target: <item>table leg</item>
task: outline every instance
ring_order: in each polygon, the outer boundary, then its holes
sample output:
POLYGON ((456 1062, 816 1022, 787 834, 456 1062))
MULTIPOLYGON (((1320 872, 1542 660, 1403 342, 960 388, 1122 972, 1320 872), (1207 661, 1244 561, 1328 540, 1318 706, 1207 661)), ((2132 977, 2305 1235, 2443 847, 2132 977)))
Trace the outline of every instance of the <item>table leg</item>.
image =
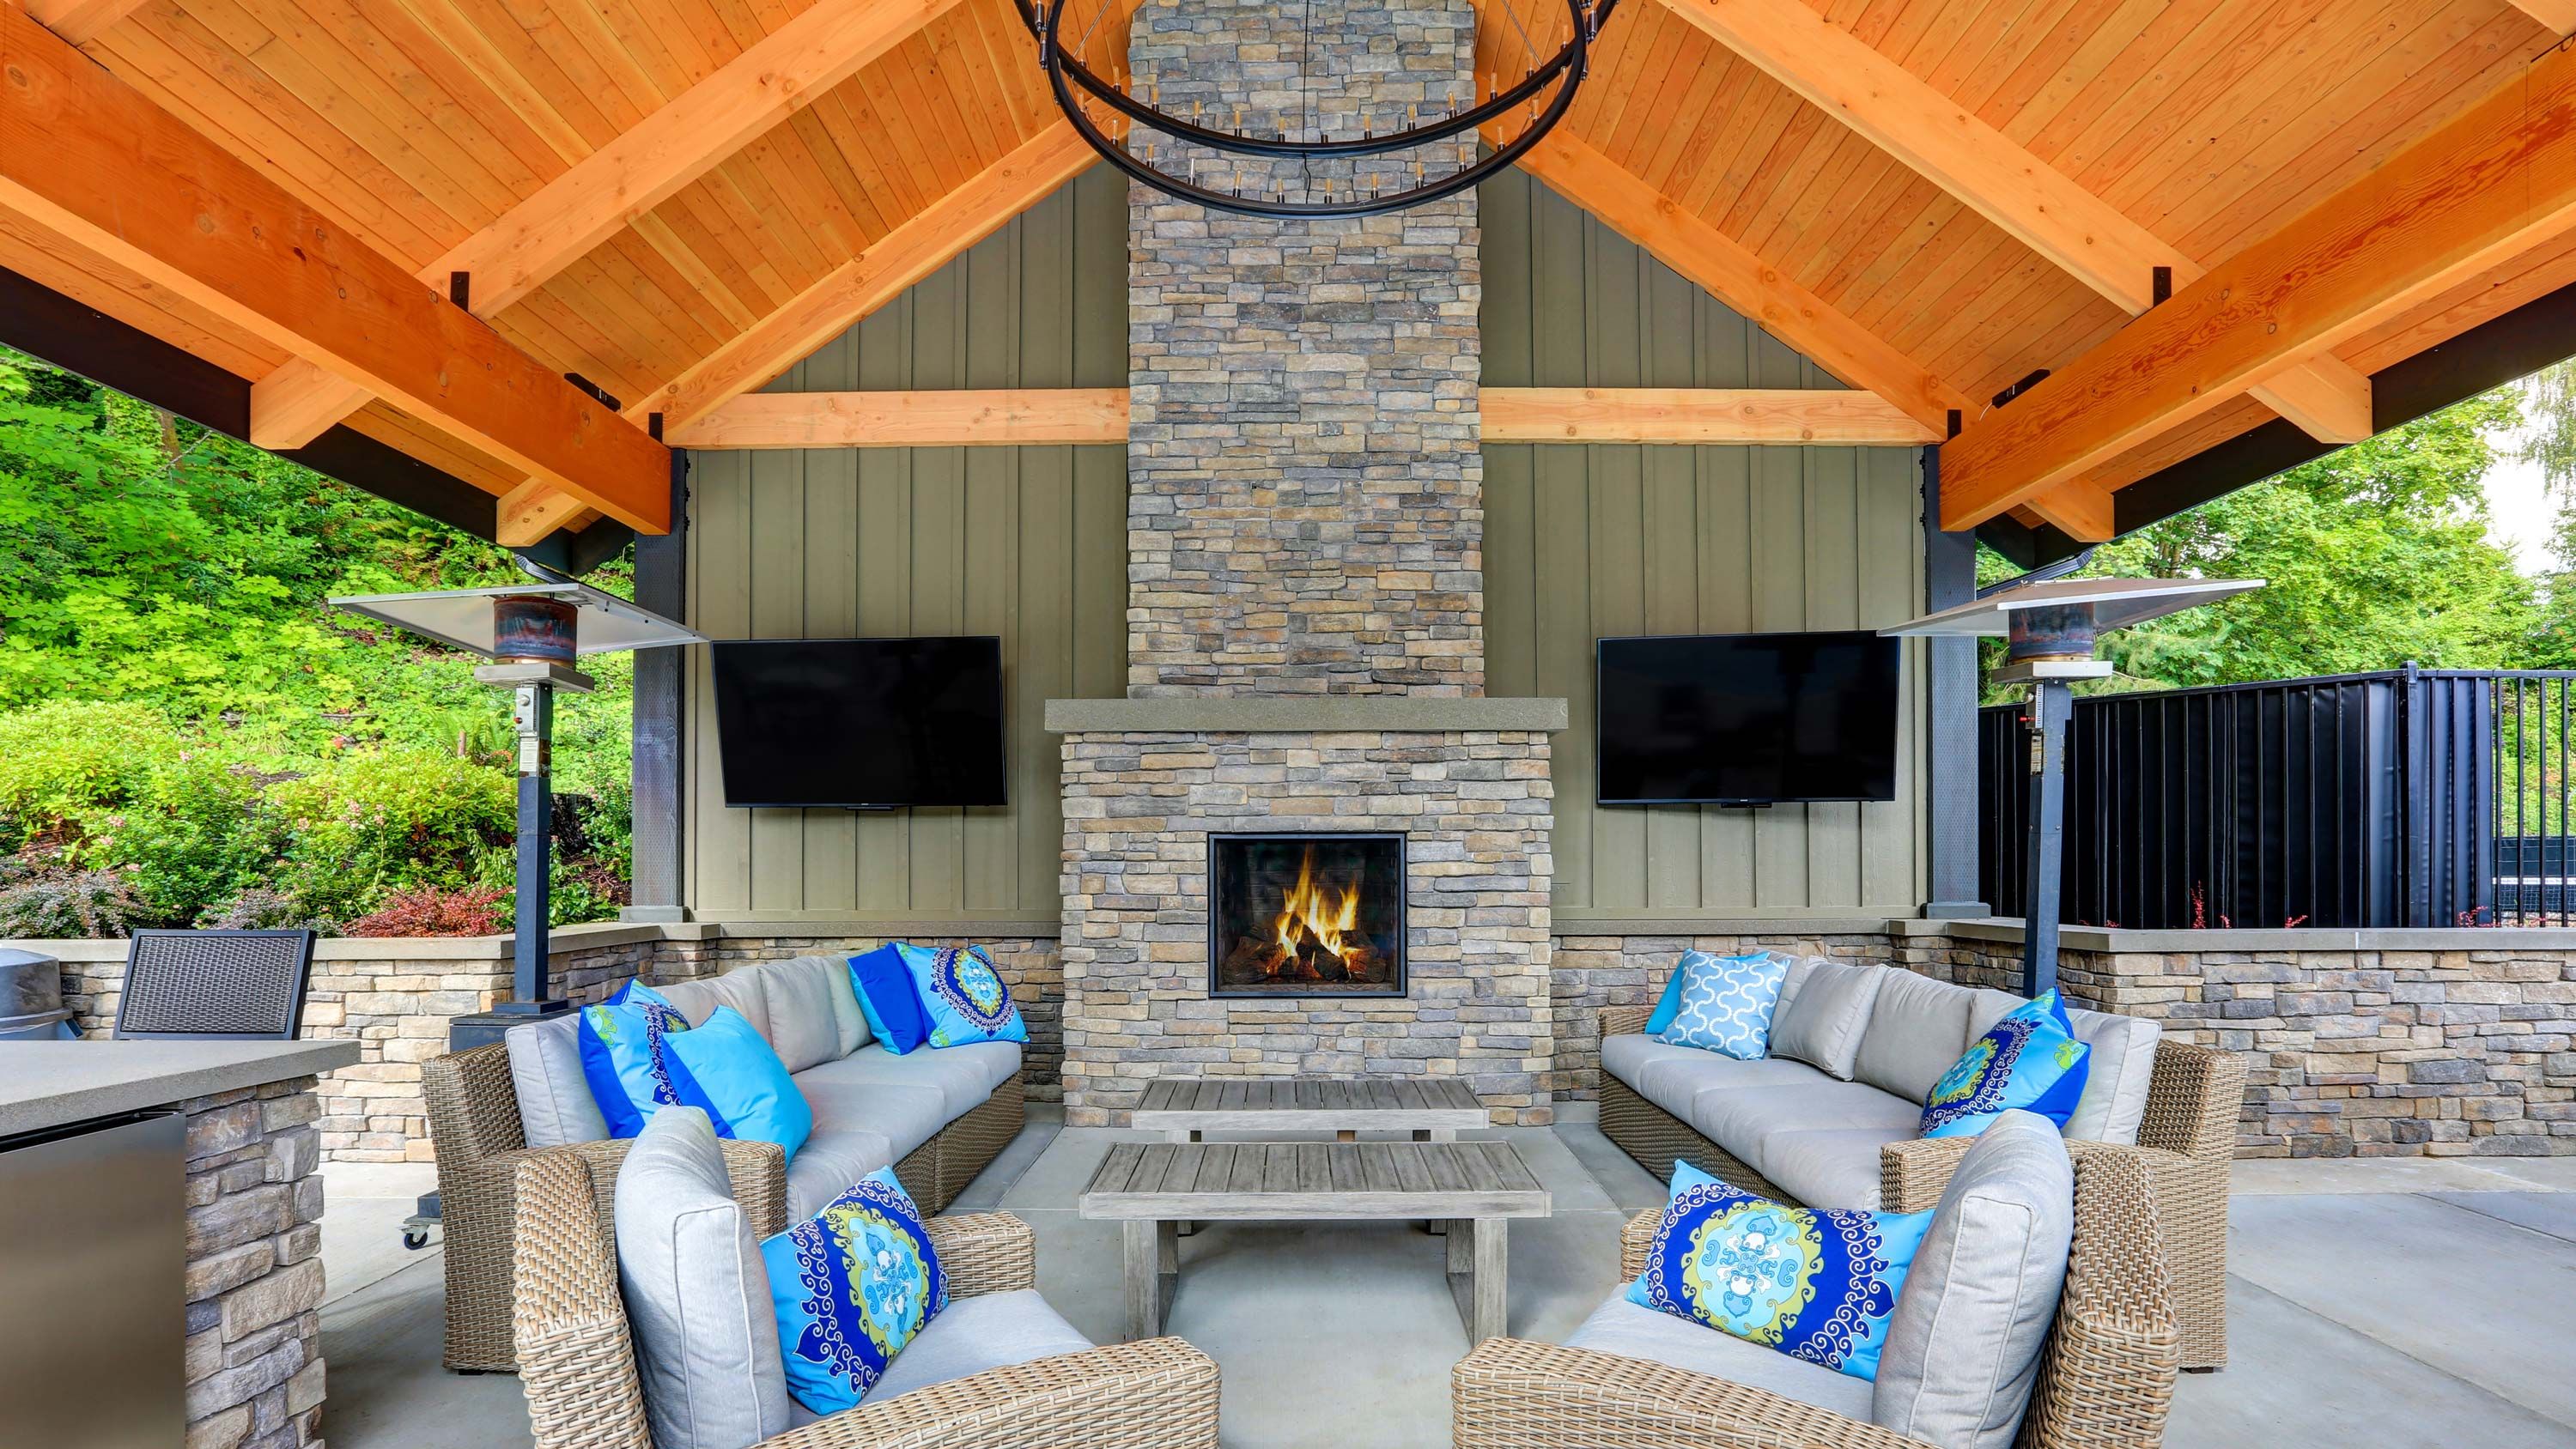
POLYGON ((1472 1281, 1473 1311, 1468 1331, 1471 1346, 1507 1333, 1508 1218, 1488 1218, 1474 1220, 1472 1281))
POLYGON ((1127 1338, 1131 1341, 1153 1338, 1160 1334, 1159 1241, 1163 1225, 1149 1219, 1133 1219, 1123 1222, 1124 1263, 1123 1284, 1125 1297, 1127 1338))
POLYGON ((1157 1324, 1168 1324, 1177 1286, 1179 1229, 1184 1225, 1177 1221, 1158 1222, 1156 1288, 1157 1324))

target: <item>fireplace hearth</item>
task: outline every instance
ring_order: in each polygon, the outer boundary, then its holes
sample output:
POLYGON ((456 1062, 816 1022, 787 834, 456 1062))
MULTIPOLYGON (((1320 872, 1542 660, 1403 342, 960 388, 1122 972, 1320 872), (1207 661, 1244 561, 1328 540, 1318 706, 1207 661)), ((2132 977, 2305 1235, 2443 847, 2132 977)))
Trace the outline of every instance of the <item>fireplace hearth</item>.
POLYGON ((1405 993, 1405 837, 1399 833, 1210 833, 1211 995, 1221 997, 1403 997, 1405 993))

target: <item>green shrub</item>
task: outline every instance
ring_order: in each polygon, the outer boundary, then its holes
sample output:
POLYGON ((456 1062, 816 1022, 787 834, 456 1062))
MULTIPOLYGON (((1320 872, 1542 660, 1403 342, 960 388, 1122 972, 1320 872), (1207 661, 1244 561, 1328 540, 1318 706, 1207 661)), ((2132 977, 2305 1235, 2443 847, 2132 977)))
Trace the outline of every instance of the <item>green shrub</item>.
POLYGON ((263 799, 259 778, 249 764, 225 760, 203 749, 162 767, 148 779, 122 814, 90 827, 92 841, 81 853, 88 862, 124 868, 137 897, 156 916, 176 924, 191 924, 264 880, 287 848, 284 824, 263 799))
POLYGON ((184 741, 157 710, 140 704, 88 702, 60 699, 0 716, 0 814, 18 822, 7 844, 97 811, 122 806, 136 797, 159 768, 178 759, 184 741))
POLYGON ((0 891, 0 939, 91 938, 122 938, 156 923, 118 872, 99 870, 47 875, 0 891))
POLYGON ((475 883, 484 855, 510 841, 515 810, 515 783, 511 774, 436 751, 390 746, 353 752, 310 775, 270 787, 268 797, 292 836, 275 886, 316 914, 346 921, 368 915, 389 892, 435 887, 452 890, 475 883))

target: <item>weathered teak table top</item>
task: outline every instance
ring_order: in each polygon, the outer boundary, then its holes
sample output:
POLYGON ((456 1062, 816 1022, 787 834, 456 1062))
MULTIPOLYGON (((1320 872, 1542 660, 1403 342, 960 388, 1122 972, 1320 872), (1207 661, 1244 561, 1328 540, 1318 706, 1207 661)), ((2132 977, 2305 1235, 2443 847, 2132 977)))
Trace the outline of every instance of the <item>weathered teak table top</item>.
POLYGON ((1552 1200, 1508 1142, 1363 1142, 1210 1143, 1115 1144, 1078 1200, 1081 1217, 1124 1222, 1127 1325, 1131 1339, 1157 1334, 1178 1284, 1178 1224, 1183 1220, 1433 1220, 1447 1222, 1447 1272, 1472 1344, 1506 1332, 1508 1219, 1548 1216, 1552 1200))
POLYGON ((1177 1141, 1202 1132, 1409 1130, 1444 1141, 1459 1131, 1485 1127, 1490 1119, 1470 1087, 1455 1078, 1395 1078, 1363 1079, 1297 1078, 1221 1079, 1169 1078, 1149 1083, 1130 1121, 1136 1129, 1172 1133, 1177 1141))

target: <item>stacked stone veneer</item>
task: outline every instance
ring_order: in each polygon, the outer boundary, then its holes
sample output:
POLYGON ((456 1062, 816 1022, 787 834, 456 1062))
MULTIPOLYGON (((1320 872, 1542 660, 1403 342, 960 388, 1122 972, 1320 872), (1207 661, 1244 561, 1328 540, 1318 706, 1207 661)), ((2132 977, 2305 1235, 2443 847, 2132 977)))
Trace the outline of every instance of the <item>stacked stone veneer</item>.
MULTIPOLYGON (((313 1172, 320 1158, 316 1078, 307 1077, 186 1101, 186 1274, 185 1404, 187 1449, 318 1449, 325 1374, 318 1331, 325 1276, 319 1253, 324 1184, 313 1172)), ((41 1305, 21 1304, 10 1311, 41 1313, 41 1305)))
MULTIPOLYGON (((1483 688, 1478 239, 1473 191, 1384 217, 1338 220, 1250 218, 1218 213, 1130 184, 1130 693, 1481 693, 1483 688)), ((1292 9, 1264 0, 1152 0, 1134 19, 1129 59, 1138 82, 1178 115, 1201 102, 1203 123, 1302 138, 1391 130, 1471 101, 1475 10, 1466 0, 1377 5, 1327 0, 1292 9)), ((1410 171, 1411 155, 1352 163, 1275 163, 1291 194, 1349 195, 1352 172, 1410 171)), ((1200 183, 1225 188, 1248 168, 1220 158, 1198 166, 1200 183)), ((1471 160, 1470 138, 1444 144, 1430 174, 1471 160)), ((1173 165, 1170 140, 1155 139, 1157 163, 1173 165)))
POLYGON ((1552 797, 1544 732, 1150 733, 1071 735, 1063 750, 1067 856, 1063 1099, 1069 1124, 1120 1122, 1150 1080, 1177 1075, 1453 1076, 1470 1083, 1498 1122, 1534 1124, 1551 1120, 1547 1080, 1554 1048, 1549 997, 1552 797), (1406 831, 1408 839, 1408 998, 1211 998, 1208 992, 1207 833, 1251 829, 1271 831, 1406 831))

